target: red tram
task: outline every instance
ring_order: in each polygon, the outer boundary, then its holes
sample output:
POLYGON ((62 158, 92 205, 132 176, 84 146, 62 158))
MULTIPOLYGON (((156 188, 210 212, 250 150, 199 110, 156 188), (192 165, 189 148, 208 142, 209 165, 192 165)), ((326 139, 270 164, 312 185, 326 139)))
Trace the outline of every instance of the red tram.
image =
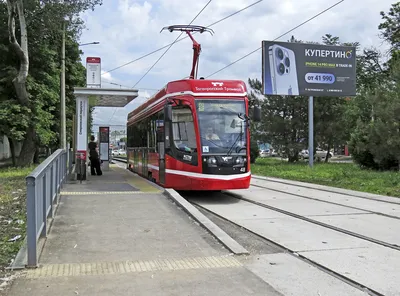
MULTIPOLYGON (((189 26, 174 26, 167 28, 171 31, 178 29, 186 32, 193 41, 194 55, 191 78, 170 82, 150 99, 128 115, 127 130, 127 168, 155 182, 163 187, 179 190, 220 190, 249 188, 251 176, 250 167, 250 155, 249 110, 246 86, 243 81, 233 80, 214 80, 196 79, 195 70, 201 46, 194 41, 189 30, 207 30, 203 27, 189 26)), ((256 106, 253 111, 253 120, 260 121, 260 109, 256 106)))

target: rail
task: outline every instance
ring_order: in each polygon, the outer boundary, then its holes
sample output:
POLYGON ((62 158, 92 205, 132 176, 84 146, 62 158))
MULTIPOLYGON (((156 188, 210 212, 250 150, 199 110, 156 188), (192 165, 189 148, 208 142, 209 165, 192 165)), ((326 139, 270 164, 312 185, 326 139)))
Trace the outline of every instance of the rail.
POLYGON ((71 153, 59 148, 26 177, 27 193, 27 267, 37 267, 38 263, 38 239, 47 237, 48 223, 47 218, 54 218, 54 206, 58 203, 58 199, 61 188, 65 181, 70 170, 72 156, 71 153))

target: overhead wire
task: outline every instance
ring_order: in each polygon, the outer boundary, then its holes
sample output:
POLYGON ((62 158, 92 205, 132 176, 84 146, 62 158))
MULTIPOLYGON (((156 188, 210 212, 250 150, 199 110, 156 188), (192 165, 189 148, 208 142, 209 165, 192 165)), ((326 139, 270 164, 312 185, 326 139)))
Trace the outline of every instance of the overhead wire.
MULTIPOLYGON (((293 28, 277 37, 273 40, 271 41, 275 41, 280 38, 291 32, 300 27, 319 16, 333 8, 345 0, 341 0, 317 14, 310 18, 293 28)), ((222 71, 231 66, 244 59, 253 54, 259 50, 263 48, 261 47, 260 47, 256 49, 238 59, 224 67, 217 71, 205 77, 206 78, 208 78, 222 71)))
MULTIPOLYGON (((133 88, 148 74, 151 70, 161 59, 169 50, 177 41, 184 32, 182 31, 178 37, 175 40, 166 50, 156 61, 149 69, 135 84, 132 88, 133 88)), ((211 2, 213 0, 209 0, 207 3, 200 11, 191 21, 189 24, 190 26, 193 22, 204 10, 211 2)))
MULTIPOLYGON (((106 80, 103 77, 102 79, 102 83, 104 83, 112 85, 119 86, 121 88, 123 88, 132 89, 128 86, 117 83, 106 80)), ((141 88, 137 88, 137 90, 146 90, 155 91, 159 91, 160 89, 151 88, 143 87, 139 87, 141 88)))
MULTIPOLYGON (((156 53, 170 46, 175 43, 170 43, 160 48, 155 50, 135 59, 124 64, 102 73, 102 75, 109 73, 124 67, 138 61, 156 53)), ((242 12, 255 5, 263 1, 264 0, 259 0, 255 2, 231 14, 207 26, 207 27, 211 27, 235 15, 242 12)), ((190 37, 186 36, 180 39, 176 40, 175 44, 190 37)), ((194 35, 198 32, 193 32, 192 36, 193 35, 194 35)))

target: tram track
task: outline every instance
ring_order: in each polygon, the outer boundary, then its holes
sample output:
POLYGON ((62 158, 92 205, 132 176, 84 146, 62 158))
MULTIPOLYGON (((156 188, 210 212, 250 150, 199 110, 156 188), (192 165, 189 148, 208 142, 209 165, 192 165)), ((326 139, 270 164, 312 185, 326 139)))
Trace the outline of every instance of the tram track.
MULTIPOLYGON (((348 235, 367 241, 374 243, 378 245, 400 251, 400 246, 396 244, 391 244, 384 241, 380 240, 352 231, 326 223, 318 221, 314 219, 285 210, 257 201, 255 201, 232 192, 223 191, 221 194, 224 194, 232 197, 279 213, 317 225, 348 235)), ((395 216, 385 214, 380 212, 372 211, 356 207, 345 205, 339 203, 308 197, 298 194, 290 193, 280 190, 273 189, 266 187, 252 184, 252 186, 273 191, 306 199, 311 200, 318 202, 322 202, 330 204, 344 207, 357 210, 364 211, 367 213, 379 215, 389 218, 394 219, 400 220, 400 218, 395 216)), ((114 158, 115 160, 126 163, 126 159, 114 158)), ((197 206, 201 207, 201 205, 188 200, 192 203, 197 206)))
MULTIPOLYGON (((200 210, 205 212, 218 218, 224 221, 229 224, 235 225, 236 227, 241 228, 255 236, 265 241, 272 246, 283 253, 289 254, 316 268, 364 292, 369 295, 378 296, 383 296, 383 294, 346 276, 331 269, 315 261, 310 259, 296 251, 281 244, 264 236, 257 232, 252 230, 221 215, 196 202, 191 201, 187 195, 183 195, 183 197, 200 210)), ((223 194, 236 198, 238 197, 233 196, 225 192, 219 194, 223 194)))
MULTIPOLYGON (((378 296, 385 295, 375 289, 371 288, 368 281, 363 283, 363 280, 352 278, 334 267, 318 262, 319 260, 314 258, 310 259, 304 251, 295 250, 292 246, 286 246, 286 242, 279 242, 275 239, 271 239, 255 230, 250 229, 231 219, 211 209, 207 208, 207 205, 203 205, 193 199, 193 195, 181 192, 181 195, 201 211, 211 217, 216 217, 213 219, 219 219, 221 223, 226 224, 220 228, 227 228, 231 225, 246 232, 262 241, 264 241, 279 252, 289 254, 294 257, 351 286, 370 295, 378 296)), ((255 206, 279 213, 293 219, 298 219, 305 222, 341 233, 341 234, 351 236, 377 245, 383 247, 398 251, 400 250, 400 246, 382 241, 359 233, 331 225, 330 224, 314 220, 305 216, 301 215, 256 201, 247 198, 232 192, 224 191, 215 195, 212 199, 218 199, 218 195, 232 198, 246 202, 255 206)), ((258 185, 250 185, 262 189, 271 190, 282 193, 308 199, 317 202, 325 202, 329 204, 341 206, 366 212, 366 214, 380 214, 389 218, 399 219, 399 217, 392 216, 355 207, 349 206, 334 202, 326 201, 314 198, 307 197, 273 189, 258 185)), ((127 163, 126 159, 115 157, 112 159, 118 162, 127 163)))
MULTIPOLYGON (((295 182, 297 183, 291 183, 283 179, 282 180, 278 179, 272 179, 267 177, 263 178, 259 176, 252 176, 252 179, 259 181, 269 182, 274 183, 278 183, 284 185, 305 188, 303 189, 308 189, 325 192, 330 193, 345 195, 350 197, 373 201, 385 203, 396 205, 400 205, 400 199, 395 201, 381 200, 375 198, 375 199, 370 197, 362 196, 355 194, 344 192, 340 192, 322 188, 311 187, 306 185, 300 184, 304 182, 296 181, 295 182)), ((269 189, 265 187, 257 185, 251 184, 253 186, 269 189)), ((342 188, 338 188, 336 189, 340 189, 342 188)))
POLYGON ((291 212, 256 201, 246 198, 231 192, 225 192, 222 194, 225 194, 240 200, 242 200, 261 207, 289 216, 295 218, 311 223, 345 234, 377 244, 386 247, 400 251, 400 245, 392 244, 379 240, 351 231, 322 222, 309 218, 308 217, 291 212))
MULTIPOLYGON (((292 193, 282 190, 275 189, 268 187, 259 185, 251 184, 251 186, 268 190, 288 195, 295 196, 301 198, 315 201, 344 207, 351 209, 367 212, 371 214, 374 214, 394 219, 400 220, 400 217, 391 215, 376 211, 369 210, 364 208, 357 207, 331 201, 321 199, 307 196, 300 194, 292 193)), ((389 203, 395 205, 400 206, 400 204, 396 203, 391 203, 387 201, 377 200, 372 199, 368 198, 364 198, 370 201, 376 202, 389 203)), ((292 186, 298 186, 292 184, 282 183, 284 184, 292 186)), ((317 190, 323 191, 323 190, 313 188, 311 189, 319 191, 317 190)), ((334 193, 339 194, 339 193, 328 191, 324 191, 326 192, 334 193)), ((357 198, 361 198, 363 197, 353 196, 351 196, 357 198)), ((309 189, 311 188, 303 187, 309 189)), ((270 182, 274 182, 276 181, 272 181, 270 182)), ((279 183, 281 182, 276 182, 279 183)))

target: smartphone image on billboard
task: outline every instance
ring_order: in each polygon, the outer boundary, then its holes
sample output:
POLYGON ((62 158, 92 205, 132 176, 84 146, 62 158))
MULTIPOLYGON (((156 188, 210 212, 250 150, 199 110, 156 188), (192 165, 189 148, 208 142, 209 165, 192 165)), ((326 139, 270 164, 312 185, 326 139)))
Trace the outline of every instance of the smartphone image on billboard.
POLYGON ((289 49, 276 44, 269 47, 269 53, 270 71, 272 83, 272 93, 278 95, 299 95, 299 91, 296 66, 295 55, 293 51, 289 49))

